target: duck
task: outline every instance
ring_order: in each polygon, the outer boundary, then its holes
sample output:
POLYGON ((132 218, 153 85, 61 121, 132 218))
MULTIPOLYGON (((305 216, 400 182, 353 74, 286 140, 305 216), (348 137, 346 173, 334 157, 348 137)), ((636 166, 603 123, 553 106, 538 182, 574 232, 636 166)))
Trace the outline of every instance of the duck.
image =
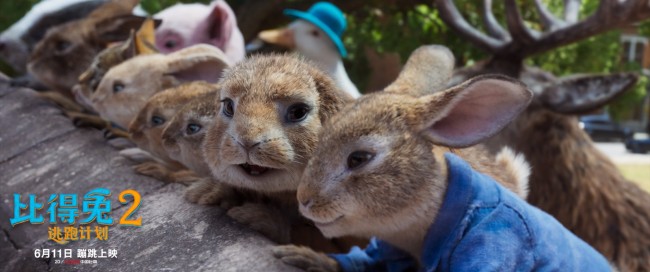
POLYGON ((258 39, 264 42, 289 48, 298 52, 306 58, 310 60, 322 70, 330 75, 334 80, 339 88, 356 98, 360 97, 361 94, 355 84, 351 81, 343 64, 343 59, 348 55, 341 39, 343 33, 346 27, 346 21, 343 12, 336 6, 328 2, 319 2, 311 6, 307 12, 291 9, 284 10, 284 15, 296 19, 284 28, 263 31, 258 34, 258 39))

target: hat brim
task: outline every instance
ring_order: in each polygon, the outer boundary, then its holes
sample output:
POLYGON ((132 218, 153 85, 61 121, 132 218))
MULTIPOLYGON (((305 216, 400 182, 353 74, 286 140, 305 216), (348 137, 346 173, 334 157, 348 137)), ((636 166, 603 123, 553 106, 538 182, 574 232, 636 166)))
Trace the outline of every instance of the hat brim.
POLYGON ((347 52, 340 37, 335 33, 325 24, 320 20, 314 16, 308 13, 302 11, 290 9, 286 9, 283 13, 287 16, 298 19, 301 19, 313 24, 324 32, 333 42, 337 48, 341 56, 344 58, 347 56, 347 52))

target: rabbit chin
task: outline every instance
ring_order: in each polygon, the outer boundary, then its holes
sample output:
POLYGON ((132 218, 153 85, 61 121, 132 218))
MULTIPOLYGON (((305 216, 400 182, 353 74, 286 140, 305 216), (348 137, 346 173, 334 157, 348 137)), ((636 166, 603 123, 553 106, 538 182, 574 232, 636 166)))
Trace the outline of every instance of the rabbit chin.
POLYGON ((137 105, 132 106, 128 105, 123 105, 119 107, 115 107, 111 108, 111 105, 107 103, 95 103, 95 107, 99 113, 101 117, 102 117, 112 122, 121 128, 128 128, 130 123, 132 119, 136 116, 139 109, 137 105))
POLYGON ((49 87, 58 89, 61 91, 65 91, 65 88, 59 87, 57 80, 57 76, 52 71, 47 69, 39 62, 29 62, 27 66, 28 71, 35 79, 49 87))
POLYGON ((326 238, 332 238, 358 234, 354 230, 354 225, 348 224, 348 219, 344 215, 340 215, 328 221, 323 221, 313 220, 315 225, 321 232, 326 238))
POLYGON ((170 158, 176 161, 182 162, 183 164, 187 166, 186 163, 186 157, 183 156, 183 152, 180 145, 176 141, 174 144, 170 144, 164 140, 163 141, 162 145, 164 150, 170 158))
POLYGON ((299 208, 301 214, 306 218, 312 221, 317 228, 321 231, 325 237, 329 238, 333 238, 343 236, 350 235, 352 230, 350 224, 348 223, 349 219, 345 214, 336 212, 330 209, 318 209, 318 211, 313 210, 310 208, 306 208, 304 205, 300 205, 299 208))
POLYGON ((179 153, 177 158, 174 158, 170 153, 170 157, 175 160, 179 161, 185 165, 189 169, 202 176, 210 176, 210 168, 204 160, 202 154, 196 154, 190 145, 189 147, 184 146, 184 143, 180 143, 179 153))
POLYGON ((95 112, 95 110, 89 97, 87 94, 91 92, 87 88, 87 86, 83 86, 79 84, 75 84, 77 85, 73 86, 72 93, 77 103, 78 103, 83 107, 88 110, 92 112, 95 112))
POLYGON ((299 185, 301 171, 296 169, 285 169, 269 168, 263 173, 255 175, 250 174, 242 165, 238 164, 219 165, 217 169, 213 169, 213 176, 218 180, 233 186, 245 188, 257 191, 270 193, 277 192, 295 191, 299 185))

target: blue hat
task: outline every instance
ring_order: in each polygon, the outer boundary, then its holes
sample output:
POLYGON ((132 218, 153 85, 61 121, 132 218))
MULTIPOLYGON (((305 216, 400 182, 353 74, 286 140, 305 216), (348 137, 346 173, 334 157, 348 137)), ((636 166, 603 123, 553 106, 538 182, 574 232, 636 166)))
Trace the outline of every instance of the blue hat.
POLYGON ((341 37, 346 27, 346 20, 341 10, 336 6, 328 2, 318 2, 311 6, 307 12, 291 9, 284 10, 284 14, 291 17, 307 21, 313 24, 325 32, 328 37, 333 41, 342 57, 346 57, 347 53, 342 41, 341 37))

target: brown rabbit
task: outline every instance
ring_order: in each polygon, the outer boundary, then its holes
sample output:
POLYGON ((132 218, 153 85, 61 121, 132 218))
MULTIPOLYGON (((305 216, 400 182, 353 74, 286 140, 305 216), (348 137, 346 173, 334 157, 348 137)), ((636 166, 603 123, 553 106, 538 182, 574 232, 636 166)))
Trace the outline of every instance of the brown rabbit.
POLYGON ((198 98, 203 98, 207 94, 213 94, 219 89, 214 85, 200 81, 183 84, 158 93, 152 96, 134 119, 129 126, 129 131, 130 139, 141 149, 148 152, 158 159, 162 161, 163 165, 157 166, 158 162, 146 162, 136 166, 135 169, 139 173, 151 176, 171 182, 176 181, 165 172, 161 173, 157 172, 160 167, 165 166, 169 171, 182 170, 186 168, 180 162, 170 157, 169 154, 162 145, 162 137, 164 129, 169 125, 171 120, 184 105, 198 98))
POLYGON ((165 89, 190 81, 203 80, 214 83, 218 81, 224 68, 231 66, 221 50, 209 45, 197 45, 166 55, 158 54, 140 55, 126 61, 110 69, 103 78, 97 89, 91 96, 91 102, 93 107, 102 117, 111 121, 124 128, 128 126, 131 121, 152 95, 165 89))
POLYGON ((94 92, 105 74, 109 69, 136 55, 151 54, 157 52, 153 46, 153 33, 155 26, 158 22, 151 19, 147 19, 140 28, 137 33, 132 30, 129 39, 117 45, 105 49, 97 55, 90 66, 79 78, 78 83, 74 86, 72 90, 76 103, 68 98, 56 92, 45 92, 40 94, 61 106, 68 117, 72 119, 73 123, 78 126, 93 127, 99 129, 105 129, 105 136, 110 137, 114 136, 123 137, 127 137, 127 133, 119 128, 114 128, 110 122, 96 115, 94 110, 90 101, 90 97, 94 92))
MULTIPOLYGON (((315 67, 296 57, 285 55, 254 56, 228 69, 220 83, 222 89, 215 99, 223 103, 218 114, 214 118, 214 123, 207 131, 204 142, 204 157, 217 184, 223 184, 255 192, 262 200, 249 202, 229 210, 228 215, 262 233, 277 242, 285 243, 301 234, 299 230, 307 223, 298 215, 295 192, 302 170, 316 143, 316 136, 323 122, 333 114, 347 101, 352 101, 351 97, 336 87, 332 80, 315 67)), ((197 183, 185 195, 191 202, 203 202, 207 199, 219 202, 219 197, 208 197, 212 195, 223 195, 223 187, 216 187, 203 183, 197 183)), ((307 236, 322 237, 313 227, 307 226, 312 231, 307 236)))
POLYGON ((229 184, 262 192, 283 192, 295 190, 305 161, 310 156, 321 124, 351 98, 334 86, 331 79, 311 66, 295 57, 273 55, 275 56, 256 56, 227 70, 221 83, 222 88, 218 99, 222 102, 221 113, 215 117, 215 123, 207 132, 204 148, 204 155, 215 177, 219 177, 229 184))
POLYGON ((212 92, 203 93, 196 98, 191 100, 178 111, 163 130, 162 139, 162 144, 165 150, 171 159, 181 162, 185 166, 199 175, 208 177, 211 176, 211 172, 203 157, 202 148, 203 141, 207 130, 212 125, 215 116, 219 110, 221 103, 215 99, 216 93, 219 92, 219 88, 213 88, 214 93, 212 92))
MULTIPOLYGON (((139 173, 157 178, 163 181, 188 184, 198 181, 204 181, 203 187, 209 187, 207 191, 221 190, 218 194, 204 194, 194 197, 199 204, 212 204, 219 201, 223 208, 231 207, 237 197, 232 190, 225 189, 223 184, 218 184, 211 180, 211 172, 203 157, 202 150, 203 141, 207 128, 213 123, 214 117, 220 107, 220 102, 213 100, 219 89, 218 85, 201 84, 212 86, 211 90, 199 94, 188 101, 178 110, 170 120, 166 121, 162 133, 162 146, 169 159, 179 162, 187 169, 178 170, 178 168, 163 162, 147 161, 140 164, 135 168, 139 173)), ((197 193, 201 193, 207 190, 203 189, 196 189, 197 193)), ((150 101, 161 94, 153 95, 150 101)))
POLYGON ((72 92, 77 102, 83 106, 88 110, 94 111, 89 100, 91 95, 97 88, 101 80, 108 70, 117 65, 137 55, 144 55, 158 53, 153 45, 155 42, 153 34, 156 26, 161 21, 155 21, 152 19, 147 19, 137 32, 132 31, 128 39, 118 45, 107 48, 100 52, 94 59, 90 66, 79 76, 78 83, 73 87, 72 92))
MULTIPOLYGON (((529 172, 527 163, 507 148, 494 158, 484 147, 475 144, 497 133, 527 107, 533 93, 516 80, 502 76, 490 75, 473 78, 458 86, 432 94, 440 85, 428 87, 423 77, 440 77, 426 69, 419 70, 417 66, 435 62, 450 51, 436 47, 421 47, 413 53, 400 77, 384 91, 363 96, 352 105, 347 106, 325 123, 319 135, 317 147, 304 172, 297 194, 302 214, 313 220, 326 237, 349 235, 379 238, 371 243, 374 256, 357 251, 347 255, 325 256, 300 247, 288 246, 275 248, 275 255, 287 262, 312 271, 330 271, 337 270, 372 271, 392 262, 404 265, 407 259, 416 259, 412 264, 426 271, 522 271, 538 269, 592 271, 596 268, 609 269, 609 264, 601 255, 566 229, 550 216, 531 206, 510 191, 524 196, 529 172), (563 252, 552 250, 556 246, 563 247, 563 252), (357 256, 369 257, 361 263, 357 256)), ((442 72, 449 76, 451 69, 442 72)))
POLYGON ((31 55, 28 65, 28 71, 49 88, 71 96, 71 89, 76 83, 80 74, 91 64, 95 56, 113 42, 127 40, 131 29, 137 29, 146 18, 131 15, 132 9, 139 2, 135 0, 114 0, 104 4, 83 19, 73 21, 49 29, 45 36, 36 46, 31 55))
POLYGON ((171 159, 178 161, 190 170, 175 171, 161 164, 149 163, 148 172, 155 176, 162 177, 169 181, 188 184, 195 183, 191 188, 186 191, 186 198, 196 203, 203 204, 219 204, 221 208, 228 209, 236 205, 241 205, 244 199, 259 199, 259 195, 251 191, 236 189, 231 186, 219 182, 212 178, 212 173, 203 156, 203 144, 206 132, 214 122, 214 118, 220 109, 221 102, 215 99, 219 91, 219 87, 215 88, 216 93, 211 92, 202 94, 189 102, 178 111, 163 131, 162 142, 164 148, 171 159))

